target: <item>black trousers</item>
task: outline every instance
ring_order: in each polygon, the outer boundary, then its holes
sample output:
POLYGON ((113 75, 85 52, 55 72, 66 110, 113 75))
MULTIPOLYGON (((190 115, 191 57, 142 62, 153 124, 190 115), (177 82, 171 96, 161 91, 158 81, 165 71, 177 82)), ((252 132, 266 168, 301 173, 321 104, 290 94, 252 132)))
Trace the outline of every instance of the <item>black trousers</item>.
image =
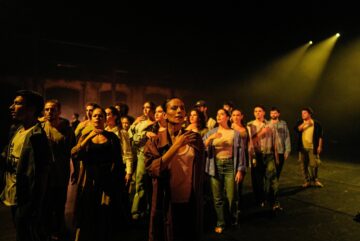
POLYGON ((44 241, 46 238, 46 236, 42 227, 41 229, 41 224, 39 216, 39 214, 36 216, 30 215, 34 213, 31 211, 26 207, 12 206, 11 209, 12 216, 16 231, 16 240, 19 241, 44 241))
POLYGON ((276 173, 278 180, 280 177, 280 176, 284 163, 284 154, 278 154, 279 160, 279 164, 276 164, 276 173))
POLYGON ((186 241, 195 240, 196 238, 196 228, 197 228, 195 224, 196 217, 195 200, 193 193, 190 198, 189 202, 183 203, 172 203, 173 225, 173 227, 174 241, 186 241))

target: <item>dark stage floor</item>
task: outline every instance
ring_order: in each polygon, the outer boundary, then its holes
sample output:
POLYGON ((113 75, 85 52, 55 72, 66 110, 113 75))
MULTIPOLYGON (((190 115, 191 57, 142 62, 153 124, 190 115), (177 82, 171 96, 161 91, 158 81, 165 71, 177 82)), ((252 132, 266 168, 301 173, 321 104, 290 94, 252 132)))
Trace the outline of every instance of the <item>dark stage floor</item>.
MULTIPOLYGON (((205 241, 212 241, 222 240, 231 241, 242 240, 251 241, 255 240, 264 241, 302 241, 306 240, 317 241, 355 241, 360 240, 360 223, 353 221, 354 215, 360 211, 360 162, 344 160, 335 160, 328 158, 323 158, 320 170, 320 178, 325 187, 321 188, 312 188, 304 189, 299 187, 303 182, 295 154, 286 161, 280 183, 280 200, 284 210, 276 215, 266 209, 260 209, 251 204, 253 199, 250 187, 250 175, 246 176, 244 193, 245 207, 238 227, 228 229, 222 234, 215 234, 213 230, 211 212, 206 213, 207 226, 205 236, 205 241)), ((9 209, 0 205, 0 241, 15 241, 14 231, 11 220, 9 209)), ((145 241, 147 231, 140 227, 132 227, 118 233, 114 240, 137 241, 145 241)))

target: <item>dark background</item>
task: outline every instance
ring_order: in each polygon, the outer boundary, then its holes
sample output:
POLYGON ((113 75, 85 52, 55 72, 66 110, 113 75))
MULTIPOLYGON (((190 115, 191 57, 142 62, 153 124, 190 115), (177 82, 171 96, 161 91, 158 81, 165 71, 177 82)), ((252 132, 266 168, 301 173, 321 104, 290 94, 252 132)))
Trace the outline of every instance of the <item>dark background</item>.
MULTIPOLYGON (((315 117, 323 123, 325 131, 325 153, 338 154, 356 162, 354 155, 357 145, 359 110, 357 103, 359 99, 359 67, 356 61, 346 62, 350 52, 353 59, 359 56, 360 49, 358 43, 360 18, 356 7, 344 1, 334 3, 320 2, 291 1, 284 3, 254 1, 248 2, 239 1, 235 3, 229 2, 160 2, 143 5, 137 3, 129 4, 121 0, 117 5, 102 1, 92 4, 88 2, 61 1, 45 3, 30 1, 1 1, 0 9, 1 33, 0 75, 30 76, 35 79, 47 76, 59 76, 71 78, 85 78, 108 75, 113 69, 125 70, 128 74, 121 80, 131 85, 144 85, 151 83, 178 88, 188 88, 199 93, 199 98, 208 100, 210 112, 213 117, 224 100, 232 100, 245 111, 248 120, 252 119, 252 106, 259 103, 267 107, 278 106, 282 111, 282 115, 291 129, 299 115, 301 107, 311 105, 315 111, 315 117), (316 43, 329 37, 339 31, 342 36, 336 44, 324 71, 312 93, 298 98, 294 91, 297 87, 296 83, 275 85, 267 91, 260 90, 253 78, 276 59, 311 40, 316 43), (66 66, 62 69, 55 66, 60 63, 66 66)), ((15 87, 8 86, 0 91, 3 98, 1 109, 8 108, 15 87)), ((196 100, 187 100, 189 105, 196 100)))

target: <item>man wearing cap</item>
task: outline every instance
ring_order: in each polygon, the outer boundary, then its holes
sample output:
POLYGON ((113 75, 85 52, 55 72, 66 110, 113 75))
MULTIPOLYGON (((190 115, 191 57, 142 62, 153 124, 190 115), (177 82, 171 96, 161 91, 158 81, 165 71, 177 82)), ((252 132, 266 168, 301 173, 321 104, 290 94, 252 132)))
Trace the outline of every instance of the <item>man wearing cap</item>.
POLYGON ((223 109, 225 110, 231 115, 233 110, 235 106, 233 102, 231 101, 225 101, 223 104, 223 109))
POLYGON ((216 122, 213 118, 209 117, 208 118, 207 110, 207 106, 205 101, 204 100, 200 100, 196 102, 195 106, 198 110, 204 114, 206 122, 206 127, 210 130, 214 128, 216 124, 216 122))
POLYGON ((323 185, 318 179, 318 168, 320 164, 319 156, 322 151, 323 141, 323 131, 322 127, 318 121, 312 119, 313 111, 310 107, 302 108, 301 113, 302 120, 299 120, 294 128, 298 135, 298 141, 299 159, 305 180, 304 184, 301 186, 305 188, 308 187, 312 184, 318 187, 323 187, 323 185))

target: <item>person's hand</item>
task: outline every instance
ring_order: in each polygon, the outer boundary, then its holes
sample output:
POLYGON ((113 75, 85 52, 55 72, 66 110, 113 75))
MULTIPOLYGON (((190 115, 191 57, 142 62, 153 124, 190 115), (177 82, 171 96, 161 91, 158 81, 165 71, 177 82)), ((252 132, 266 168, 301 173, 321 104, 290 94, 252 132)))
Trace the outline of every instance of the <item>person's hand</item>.
POLYGON ((40 118, 39 119, 40 123, 41 122, 49 121, 50 120, 50 116, 46 115, 40 118))
POLYGON ((303 129, 305 129, 309 127, 313 126, 313 124, 311 120, 305 120, 303 125, 303 129))
POLYGON ((104 130, 102 129, 94 129, 93 132, 97 133, 95 134, 99 134, 103 133, 104 130))
POLYGON ((156 121, 152 121, 149 119, 148 118, 146 125, 147 126, 143 129, 149 128, 148 127, 153 125, 157 122, 156 121))
POLYGON ((86 138, 87 140, 91 139, 95 136, 103 132, 101 131, 103 130, 95 129, 93 130, 92 130, 86 138))
POLYGON ((196 124, 194 123, 189 124, 186 128, 186 130, 190 130, 197 129, 196 124))
POLYGON ((243 179, 243 173, 241 171, 237 171, 235 178, 235 181, 238 185, 243 179))
POLYGON ((275 161, 276 165, 279 165, 280 164, 279 155, 277 154, 275 154, 275 161))
POLYGON ((217 132, 213 134, 209 137, 211 139, 209 140, 214 140, 215 139, 223 137, 221 136, 223 135, 219 132, 217 132))
POLYGON ((173 145, 180 147, 181 147, 190 143, 194 142, 196 139, 196 137, 197 133, 191 131, 187 131, 183 134, 179 133, 176 137, 174 142, 173 145))
POLYGON ((255 150, 253 145, 249 145, 248 149, 249 155, 250 153, 251 158, 255 157, 255 150))
POLYGON ((271 132, 271 128, 268 126, 264 126, 266 127, 262 128, 258 135, 258 137, 262 137, 264 135, 269 132, 271 132))
POLYGON ((322 149, 322 147, 320 146, 318 146, 317 151, 318 156, 320 153, 321 155, 322 149))
POLYGON ((289 153, 285 152, 284 155, 284 160, 287 160, 288 156, 289 158, 289 153))
POLYGON ((87 135, 85 139, 81 140, 80 145, 80 149, 87 144, 87 142, 97 135, 102 133, 104 131, 100 129, 95 129, 93 130, 87 135))
POLYGON ((312 120, 310 119, 305 122, 309 125, 307 126, 312 126, 313 124, 312 120))
POLYGON ((134 124, 138 124, 140 122, 147 119, 146 118, 143 114, 142 116, 137 117, 135 121, 134 120, 134 124))
POLYGON ((153 138, 157 136, 155 133, 148 131, 147 133, 146 131, 146 136, 149 138, 153 138))
POLYGON ((124 180, 125 178, 125 183, 126 187, 130 182, 131 180, 131 176, 133 176, 129 173, 126 174, 124 180))
POLYGON ((78 179, 78 173, 77 172, 73 172, 70 177, 70 181, 71 185, 75 185, 77 183, 78 179))

